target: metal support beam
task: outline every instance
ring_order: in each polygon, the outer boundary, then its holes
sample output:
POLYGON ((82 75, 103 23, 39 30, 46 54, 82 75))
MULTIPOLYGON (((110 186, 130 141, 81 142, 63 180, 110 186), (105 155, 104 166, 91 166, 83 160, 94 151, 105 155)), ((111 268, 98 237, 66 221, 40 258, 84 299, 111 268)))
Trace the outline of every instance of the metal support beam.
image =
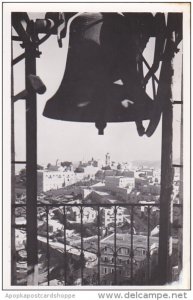
POLYGON ((12 60, 12 66, 16 64, 21 61, 21 60, 25 58, 25 53, 23 53, 17 57, 16 58, 12 60))
POLYGON ((26 27, 27 29, 27 24, 29 24, 29 20, 30 21, 27 13, 23 12, 16 12, 12 13, 12 25, 17 33, 18 35, 24 43, 26 43, 30 42, 30 38, 27 32, 26 27))
POLYGON ((162 119, 162 148, 161 171, 161 182, 160 205, 160 225, 159 248, 159 274, 160 272, 159 284, 164 284, 171 281, 172 272, 171 263, 172 248, 171 241, 172 243, 171 234, 171 219, 172 199, 173 179, 172 156, 172 137, 173 139, 172 120, 173 116, 172 105, 170 102, 165 108, 163 112, 162 119))
POLYGON ((33 43, 26 44, 25 52, 26 82, 26 89, 30 91, 28 96, 26 100, 26 197, 27 195, 26 204, 27 233, 27 285, 38 285, 38 260, 37 227, 37 116, 36 97, 36 93, 32 90, 29 82, 27 79, 28 75, 36 75, 36 51, 35 47, 33 43))
MULTIPOLYGON (((11 167, 11 216, 11 285, 15 285, 17 284, 16 271, 16 257, 15 238, 15 227, 14 229, 15 221, 15 206, 14 208, 15 202, 15 164, 12 164, 11 167)), ((11 160, 14 161, 15 159, 15 148, 14 129, 14 104, 11 100, 11 160)), ((11 96, 13 96, 14 92, 13 68, 12 66, 11 73, 11 96)), ((12 46, 12 53, 13 51, 13 44, 12 46)), ((13 52, 12 55, 13 57, 13 52)))
MULTIPOLYGON (((160 203, 160 223, 159 246, 159 257, 158 261, 159 267, 159 284, 162 285, 172 281, 172 266, 171 262, 172 250, 172 236, 171 232, 172 228, 172 211, 173 207, 172 203, 173 181, 173 166, 172 162, 173 158, 172 148, 173 140, 173 111, 171 99, 172 99, 172 91, 171 89, 173 73, 173 68, 172 61, 174 56, 173 43, 174 45, 173 36, 173 32, 168 31, 168 36, 164 55, 164 59, 162 65, 162 69, 160 75, 160 99, 162 98, 163 107, 162 122, 162 127, 161 172, 161 180, 160 203)), ((168 24, 172 25, 172 16, 173 15, 169 14, 168 19, 168 24)))
MULTIPOLYGON (((183 259, 183 229, 181 228, 179 228, 178 233, 178 238, 179 242, 178 249, 178 262, 179 264, 178 269, 179 275, 182 270, 183 266, 182 257, 183 259)), ((181 115, 180 134, 180 163, 182 166, 184 162, 183 161, 183 104, 181 107, 181 115)), ((183 208, 183 168, 180 168, 180 177, 179 196, 179 200, 182 207, 183 208)), ((181 97, 183 100, 183 74, 182 72, 182 76, 181 93, 181 97)), ((181 211, 181 218, 180 222, 182 226, 183 223, 183 209, 181 211)))

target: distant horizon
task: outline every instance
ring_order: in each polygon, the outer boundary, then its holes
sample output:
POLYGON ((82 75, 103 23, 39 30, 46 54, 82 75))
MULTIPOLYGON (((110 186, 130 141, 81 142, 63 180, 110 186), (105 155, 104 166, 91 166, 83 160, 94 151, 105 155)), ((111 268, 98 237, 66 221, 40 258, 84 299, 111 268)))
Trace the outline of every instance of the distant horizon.
MULTIPOLYGON (((72 164, 76 164, 82 161, 88 162, 89 161, 93 158, 92 157, 95 159, 93 160, 99 160, 104 161, 105 159, 105 155, 103 158, 99 157, 100 158, 95 158, 93 154, 93 156, 91 154, 91 157, 87 159, 81 159, 77 160, 69 159, 64 159, 66 158, 61 159, 58 157, 57 157, 51 161, 39 161, 38 160, 37 165, 43 166, 47 166, 50 162, 51 165, 56 165, 56 161, 59 160, 60 162, 69 161, 67 162, 72 162, 72 164)), ((160 164, 160 168, 161 166, 161 157, 159 161, 159 159, 142 159, 124 160, 119 160, 111 159, 111 161, 115 161, 117 163, 126 163, 124 162, 131 163, 135 163, 144 164, 144 167, 146 163, 149 164, 160 164)), ((20 164, 15 166, 16 168, 16 173, 20 171, 21 169, 25 168, 25 164, 20 164)), ((173 162, 178 163, 180 163, 180 157, 174 157, 173 160, 173 162)))
MULTIPOLYGON (((91 160, 93 158, 95 160, 99 160, 103 161, 105 160, 105 156, 104 158, 96 158, 93 156, 92 156, 88 159, 83 159, 85 160, 78 159, 80 160, 75 160, 71 159, 71 160, 56 158, 55 161, 39 162, 38 163, 39 165, 43 164, 44 165, 49 163, 54 164, 58 160, 62 162, 66 161, 70 162, 75 163, 83 161, 87 162, 91 160)), ((120 160, 118 161, 114 159, 112 159, 110 160, 119 163, 126 163, 124 162, 131 163, 135 163, 140 162, 140 163, 144 162, 151 163, 156 163, 160 162, 161 164, 161 157, 159 161, 159 159, 142 159, 126 160, 120 160)), ((173 161, 178 161, 181 159, 178 157, 174 158, 173 157, 173 161)))

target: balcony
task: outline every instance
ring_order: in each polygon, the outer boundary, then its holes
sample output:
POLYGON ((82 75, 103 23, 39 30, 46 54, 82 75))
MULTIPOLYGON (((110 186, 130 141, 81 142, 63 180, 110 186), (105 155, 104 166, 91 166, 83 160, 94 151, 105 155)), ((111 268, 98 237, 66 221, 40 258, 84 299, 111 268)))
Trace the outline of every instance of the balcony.
MULTIPOLYGON (((124 203, 116 204, 62 204, 58 203, 54 204, 43 204, 37 203, 38 218, 37 216, 38 226, 37 236, 38 244, 38 271, 37 280, 39 286, 67 285, 159 285, 159 272, 157 272, 159 256, 159 232, 153 234, 153 230, 159 222, 159 215, 153 212, 156 207, 159 211, 159 204, 128 204, 124 203), (105 229, 101 215, 101 210, 105 208, 111 208, 114 215, 114 223, 105 229), (117 226, 116 216, 119 208, 127 210, 130 215, 131 222, 117 226), (96 220, 92 223, 83 223, 85 208, 87 214, 89 208, 96 210, 96 220), (75 207, 80 210, 80 223, 71 223, 68 212, 75 207), (141 212, 145 206, 147 212, 142 215, 141 212), (60 211, 60 215, 55 213, 60 211)), ((12 207, 16 215, 15 223, 16 269, 15 278, 16 285, 27 285, 27 259, 26 236, 26 220, 25 215, 26 207, 25 203, 17 203, 12 207)), ((172 268, 178 269, 179 258, 178 237, 178 233, 176 229, 173 233, 173 241, 172 268)), ((175 204, 175 211, 178 211, 178 215, 182 208, 180 204, 175 204)), ((176 280, 179 274, 175 275, 176 280)))

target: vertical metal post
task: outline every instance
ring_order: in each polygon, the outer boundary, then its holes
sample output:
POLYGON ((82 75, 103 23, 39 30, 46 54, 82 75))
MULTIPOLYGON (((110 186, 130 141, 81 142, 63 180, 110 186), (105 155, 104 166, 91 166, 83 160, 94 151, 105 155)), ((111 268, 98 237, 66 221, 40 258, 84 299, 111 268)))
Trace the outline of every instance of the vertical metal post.
POLYGON ((115 269, 114 276, 114 285, 117 285, 117 242, 116 244, 117 240, 117 227, 116 229, 117 223, 117 206, 115 206, 114 211, 114 271, 115 269))
POLYGON ((25 47, 25 57, 26 79, 26 88, 29 92, 29 95, 26 100, 26 194, 27 198, 26 205, 27 232, 27 285, 38 285, 38 258, 37 235, 37 118, 36 97, 36 93, 32 91, 28 81, 27 76, 30 74, 36 75, 36 49, 34 43, 28 43, 25 47))
POLYGON ((84 256, 83 243, 83 208, 81 205, 80 209, 81 219, 81 252, 80 256, 81 270, 81 285, 84 285, 84 262, 85 264, 84 260, 84 256))
POLYGON ((97 240, 98 248, 97 254, 98 260, 98 285, 100 285, 100 260, 101 256, 100 243, 100 208, 98 205, 97 210, 98 214, 97 215, 97 220, 98 236, 98 242, 97 240))
POLYGON ((148 221, 147 228, 148 232, 146 233, 148 234, 147 239, 147 256, 146 254, 147 262, 147 282, 149 285, 150 275, 150 216, 151 208, 152 207, 148 206, 148 221))
POLYGON ((63 209, 64 217, 64 221, 63 219, 64 223, 64 285, 67 285, 67 252, 66 245, 67 241, 66 234, 67 224, 66 220, 67 222, 66 217, 66 206, 64 206, 63 209))
MULTIPOLYGON (((17 284, 16 271, 16 258, 15 239, 15 227, 14 229, 15 221, 15 210, 14 206, 15 202, 15 165, 13 162, 11 165, 11 215, 11 282, 12 286, 17 284)), ((12 100, 11 103, 11 162, 15 161, 15 155, 14 126, 14 104, 12 100)), ((11 96, 15 95, 14 94, 13 66, 12 65, 11 72, 11 96)), ((13 57, 13 40, 11 46, 12 47, 11 52, 11 57, 13 57)))
MULTIPOLYGON (((182 267, 183 248, 183 232, 182 228, 183 220, 183 168, 180 168, 180 177, 179 196, 179 202, 182 206, 181 213, 181 217, 180 222, 181 228, 178 229, 178 270, 179 275, 181 271, 182 271, 182 267)), ((181 106, 181 112, 180 131, 180 165, 183 166, 183 104, 181 106)), ((182 103, 183 103, 183 72, 182 74, 181 95, 181 99, 182 103)), ((182 73, 183 71, 183 63, 182 65, 182 73)))
POLYGON ((46 206, 46 235, 47 239, 46 246, 46 251, 47 267, 47 284, 49 287, 50 283, 50 253, 49 238, 49 206, 46 206))
POLYGON ((133 265, 134 253, 133 244, 133 240, 134 224, 134 208, 135 207, 131 206, 131 246, 130 255, 131 271, 130 269, 131 275, 130 273, 131 284, 133 284, 133 265))
POLYGON ((172 131, 173 115, 172 104, 168 100, 168 105, 165 105, 162 117, 162 147, 161 170, 161 181, 160 204, 160 224, 159 247, 159 271, 160 273, 159 284, 164 284, 171 281, 172 273, 171 263, 172 247, 171 224, 171 213, 173 182, 172 154, 172 147, 173 129, 172 131))
POLYGON ((171 262, 172 250, 172 236, 171 232, 172 222, 172 211, 173 207, 172 202, 173 180, 173 165, 172 167, 173 159, 172 147, 173 141, 173 110, 171 101, 172 93, 171 84, 172 86, 173 68, 172 61, 174 56, 175 44, 174 40, 175 36, 173 31, 169 28, 173 28, 173 15, 168 13, 168 25, 167 40, 165 49, 164 58, 160 75, 160 83, 158 87, 159 100, 163 102, 162 127, 161 168, 161 180, 160 203, 160 223, 159 246, 159 255, 158 259, 159 269, 159 284, 164 284, 172 281, 172 266, 171 262))

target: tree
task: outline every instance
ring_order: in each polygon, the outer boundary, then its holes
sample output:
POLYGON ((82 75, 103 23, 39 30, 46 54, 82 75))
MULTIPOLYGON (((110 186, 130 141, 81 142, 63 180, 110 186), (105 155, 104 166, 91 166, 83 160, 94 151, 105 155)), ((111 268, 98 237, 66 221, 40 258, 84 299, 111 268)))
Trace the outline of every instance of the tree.
POLYGON ((26 168, 22 169, 21 169, 19 173, 20 182, 21 181, 23 181, 21 182, 26 183, 26 168))
POLYGON ((120 162, 117 166, 117 170, 121 170, 121 165, 120 162))
POLYGON ((107 166, 102 167, 102 170, 111 170, 111 167, 109 165, 107 166))
POLYGON ((105 179, 104 178, 104 172, 101 170, 97 171, 97 173, 95 174, 95 178, 101 180, 105 179))
POLYGON ((72 164, 72 162, 66 161, 62 162, 61 161, 61 166, 64 167, 70 167, 72 164))
POLYGON ((84 168, 78 167, 75 169, 75 173, 84 173, 84 168))

